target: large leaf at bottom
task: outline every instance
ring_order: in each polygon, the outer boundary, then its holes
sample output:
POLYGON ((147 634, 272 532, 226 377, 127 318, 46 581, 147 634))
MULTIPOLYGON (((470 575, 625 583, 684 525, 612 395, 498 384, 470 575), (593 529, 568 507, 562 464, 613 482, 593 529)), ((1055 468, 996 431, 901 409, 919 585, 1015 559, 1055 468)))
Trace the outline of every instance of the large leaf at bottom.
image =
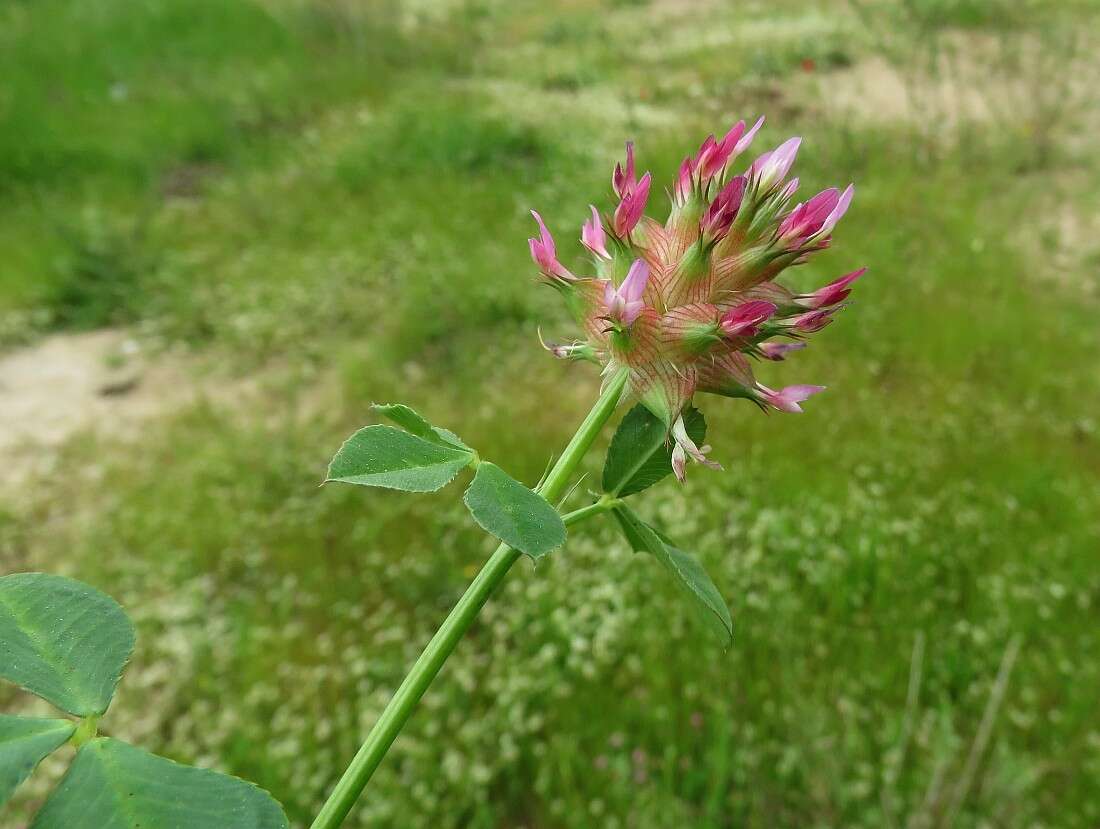
MULTIPOLYGON (((603 491, 619 496, 626 496, 640 492, 655 484, 672 472, 671 461, 672 447, 665 424, 643 405, 639 403, 629 411, 618 427, 608 449, 602 479, 603 491)), ((706 432, 705 420, 700 410, 692 408, 683 414, 686 431, 697 445, 702 445, 706 432)))
POLYGON ((0 577, 0 676, 16 683, 60 708, 78 716, 100 715, 107 709, 122 671, 134 647, 134 628, 124 611, 113 599, 88 585, 62 577, 39 573, 23 573, 0 577))
POLYGON ((40 761, 67 741, 75 731, 75 722, 58 719, 26 718, 0 714, 0 805, 6 803, 16 789, 33 771, 40 761))
POLYGON ((700 563, 688 553, 673 546, 667 538, 643 521, 625 505, 614 508, 614 514, 625 536, 635 551, 651 553, 675 579, 677 585, 691 601, 701 618, 712 631, 716 633, 727 647, 732 643, 733 625, 725 601, 700 563))
POLYGON ((566 537, 566 530, 559 514, 543 497, 512 478, 499 467, 489 462, 481 462, 464 499, 476 522, 485 530, 514 548, 535 558, 563 544, 566 537))
POLYGON ((100 737, 92 740, 80 749, 67 773, 34 820, 30 829, 286 829, 288 822, 280 806, 268 793, 248 782, 211 771, 182 765, 113 739, 100 737))
POLYGON ((451 481, 472 459, 473 452, 426 440, 390 426, 375 425, 361 429, 350 437, 340 448, 330 464, 326 480, 416 492, 431 492, 439 489, 451 481))

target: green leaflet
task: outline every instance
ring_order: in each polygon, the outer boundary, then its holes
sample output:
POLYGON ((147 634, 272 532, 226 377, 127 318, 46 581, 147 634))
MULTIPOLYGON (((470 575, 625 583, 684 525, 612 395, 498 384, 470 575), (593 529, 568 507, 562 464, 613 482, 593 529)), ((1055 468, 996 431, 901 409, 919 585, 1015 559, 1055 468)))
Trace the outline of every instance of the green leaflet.
MULTIPOLYGON (((602 486, 605 492, 622 497, 640 492, 658 482, 672 472, 671 461, 672 447, 665 424, 642 404, 637 404, 624 417, 611 441, 603 469, 602 486)), ((683 414, 686 430, 697 446, 703 443, 706 431, 705 419, 699 410, 692 408, 683 414)))
POLYGON ((67 773, 34 820, 30 829, 286 829, 288 822, 277 802, 265 791, 248 782, 211 771, 182 765, 113 739, 99 737, 82 746, 67 773))
POLYGON ((412 434, 423 439, 462 450, 471 450, 455 433, 441 427, 432 426, 424 417, 407 405, 401 404, 375 404, 371 407, 380 414, 390 419, 412 434))
POLYGON ((452 480, 462 468, 468 465, 474 456, 472 451, 428 440, 390 426, 374 425, 359 430, 342 445, 329 466, 326 481, 335 481, 414 492, 430 492, 440 489, 452 480))
POLYGON ((133 626, 126 614, 114 600, 92 587, 66 578, 40 573, 24 573, 0 577, 0 675, 68 712, 80 716, 100 715, 108 708, 122 671, 133 650, 135 636, 133 626))
POLYGON ((0 805, 6 803, 16 789, 32 772, 39 762, 67 741, 75 730, 75 722, 58 719, 28 718, 0 714, 0 805))
POLYGON ((542 497, 511 477, 495 464, 483 461, 479 465, 475 476, 463 499, 475 520, 483 529, 519 551, 536 558, 563 544, 566 537, 565 527, 557 511, 542 497))
POLYGON ((667 538, 643 521, 624 504, 614 508, 613 513, 629 543, 634 550, 647 552, 654 556, 674 578, 677 584, 689 599, 707 627, 718 635, 727 648, 732 643, 733 627, 727 606, 707 573, 692 555, 673 546, 667 538))

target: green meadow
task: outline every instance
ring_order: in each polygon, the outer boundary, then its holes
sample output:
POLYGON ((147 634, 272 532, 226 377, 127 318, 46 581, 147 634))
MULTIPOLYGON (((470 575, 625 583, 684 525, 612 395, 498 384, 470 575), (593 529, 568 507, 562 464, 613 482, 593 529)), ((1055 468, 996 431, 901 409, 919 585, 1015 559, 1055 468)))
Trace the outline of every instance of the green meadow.
MULTIPOLYGON (((0 19, 0 359, 105 328, 123 332, 151 371, 167 363, 196 394, 113 425, 110 417, 75 418, 64 440, 34 450, 33 470, 0 483, 0 566, 73 575, 115 596, 136 619, 140 646, 101 732, 135 739, 154 752, 253 779, 282 801, 295 826, 306 826, 413 660, 492 548, 464 511, 459 485, 422 497, 320 483, 330 457, 376 402, 405 401, 531 485, 572 433, 599 389, 594 367, 555 361, 538 343, 575 334, 555 293, 538 285, 526 242, 540 209, 569 268, 587 268, 577 237, 589 203, 611 209, 610 172, 629 138, 657 182, 649 213, 664 217, 664 186, 706 135, 762 113, 769 118, 748 157, 799 134, 802 194, 855 181, 856 197, 829 250, 783 278, 805 289, 866 265, 850 306, 802 352, 757 371, 765 384, 826 384, 801 415, 763 414, 746 402, 700 396, 720 473, 703 469, 639 496, 639 507, 700 558, 729 604, 736 632, 730 650, 709 639, 655 561, 630 552, 611 522, 587 524, 537 567, 521 560, 445 668, 363 796, 348 826, 500 829, 725 827, 1098 827, 1100 813, 1100 9, 1085 0, 745 0, 393 0, 8 0, 0 19)), ((22 828, 64 764, 47 762, 0 822, 22 828)), ((44 711, 29 695, 4 687, 4 712, 44 711)), ((594 451, 573 505, 598 478, 602 453, 594 451)))

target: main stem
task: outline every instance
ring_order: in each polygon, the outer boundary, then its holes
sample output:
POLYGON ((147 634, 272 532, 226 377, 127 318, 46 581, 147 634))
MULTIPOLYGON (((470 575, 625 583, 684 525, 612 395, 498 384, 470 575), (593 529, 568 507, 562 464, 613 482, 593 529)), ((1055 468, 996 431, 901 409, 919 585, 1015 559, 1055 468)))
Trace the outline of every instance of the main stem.
MULTIPOLYGON (((389 702, 312 824, 312 829, 335 829, 341 825, 394 740, 412 713, 416 705, 483 606, 521 554, 505 544, 500 544, 471 583, 425 648, 389 702)), ((561 498, 571 477, 599 432, 616 408, 626 383, 626 373, 619 373, 608 382, 596 403, 536 491, 552 503, 561 498)))

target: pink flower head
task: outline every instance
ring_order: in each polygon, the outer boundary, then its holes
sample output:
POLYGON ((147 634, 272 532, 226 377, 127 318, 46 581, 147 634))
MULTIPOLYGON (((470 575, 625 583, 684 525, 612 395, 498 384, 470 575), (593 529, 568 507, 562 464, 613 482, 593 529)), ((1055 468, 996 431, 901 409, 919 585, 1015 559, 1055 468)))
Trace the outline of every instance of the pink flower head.
POLYGON ((728 232, 740 208, 745 189, 746 181, 745 176, 737 176, 731 180, 715 197, 700 220, 700 228, 702 236, 708 243, 723 238, 728 232))
POLYGON ((784 201, 790 199, 798 189, 800 182, 800 178, 796 177, 789 181, 782 192, 781 197, 784 201))
POLYGON ((607 308, 607 317, 622 326, 630 326, 643 311, 645 304, 642 299, 649 277, 649 266, 643 259, 637 259, 631 266, 621 285, 616 288, 612 282, 608 281, 605 286, 604 301, 607 308))
POLYGON ((810 294, 797 297, 795 302, 801 306, 816 310, 834 306, 846 299, 851 293, 850 285, 866 272, 867 268, 862 268, 845 275, 810 294))
POLYGON ((595 206, 590 205, 591 211, 591 219, 582 225, 581 241, 584 246, 595 255, 605 259, 612 259, 606 248, 606 238, 598 211, 595 206))
POLYGON ((765 122, 765 117, 761 116, 753 126, 738 139, 734 147, 733 154, 735 156, 740 154, 750 146, 756 134, 765 122))
POLYGON ((672 454, 671 463, 674 472, 678 480, 683 483, 686 476, 686 462, 688 457, 696 462, 713 469, 721 469, 721 465, 707 459, 705 454, 712 450, 708 444, 698 448, 687 432, 683 419, 680 415, 675 421, 671 430, 671 434, 675 444, 672 454))
POLYGON ((793 318, 789 323, 790 327, 801 333, 812 333, 822 329, 832 322, 832 315, 843 306, 835 305, 822 309, 809 311, 793 318))
POLYGON ((624 239, 635 228, 644 212, 648 198, 651 181, 651 174, 647 172, 623 197, 613 216, 613 229, 617 236, 624 239))
POLYGON ((571 282, 576 280, 575 276, 559 262, 556 256, 555 242, 538 212, 532 210, 531 213, 540 228, 540 239, 531 238, 528 240, 532 258, 549 279, 563 282, 571 282))
POLYGON ((622 199, 633 190, 636 185, 633 142, 626 142, 626 169, 617 163, 613 173, 612 186, 616 195, 622 199))
POLYGON ((773 151, 767 152, 760 156, 750 168, 750 172, 761 191, 766 191, 783 180, 793 164, 801 142, 801 137, 794 137, 787 140, 773 151))
POLYGON ((761 354, 765 359, 776 361, 783 361, 787 353, 805 348, 806 342, 783 343, 785 342, 769 342, 764 343, 759 346, 761 354))
POLYGON ((694 183, 694 167, 691 157, 686 157, 681 164, 674 184, 673 193, 673 201, 676 206, 682 206, 687 203, 692 194, 694 183))
POLYGON ((790 413, 801 413, 802 409, 799 404, 813 395, 825 390, 825 386, 811 385, 795 385, 785 387, 779 391, 775 391, 763 385, 758 385, 757 389, 760 401, 778 410, 790 413))
POLYGON ((725 313, 720 320, 719 328, 723 335, 730 337, 752 337, 758 333, 759 326, 769 319, 777 310, 777 305, 763 300, 753 300, 734 307, 725 313))

